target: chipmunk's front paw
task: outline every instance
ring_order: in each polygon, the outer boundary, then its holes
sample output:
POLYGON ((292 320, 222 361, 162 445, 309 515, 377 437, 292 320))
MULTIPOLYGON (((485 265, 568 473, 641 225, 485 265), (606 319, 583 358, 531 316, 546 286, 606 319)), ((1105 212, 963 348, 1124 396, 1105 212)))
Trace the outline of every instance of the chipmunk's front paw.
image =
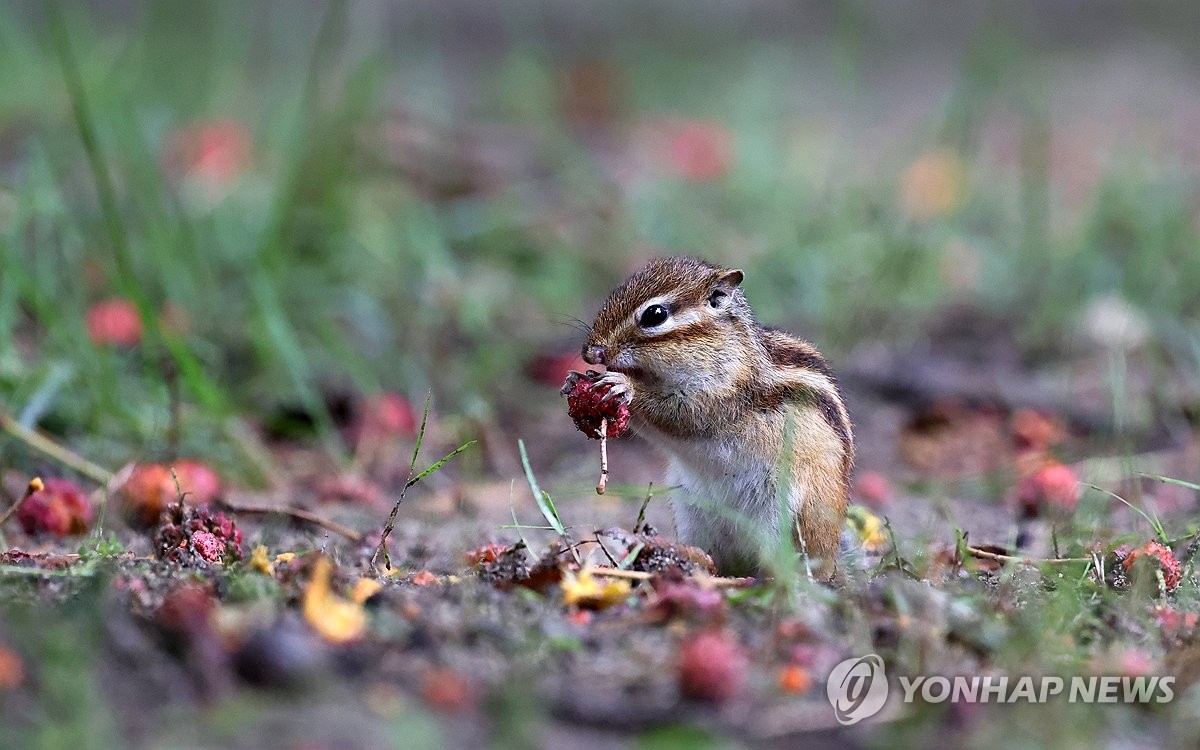
POLYGON ((601 403, 616 399, 618 403, 623 403, 627 405, 632 401, 633 395, 632 383, 624 373, 612 371, 608 371, 597 380, 597 385, 607 385, 608 389, 601 399, 601 403))
POLYGON ((572 391, 580 380, 595 381, 600 378, 601 374, 597 371, 590 369, 583 373, 573 370, 569 370, 563 386, 560 390, 560 395, 567 395, 572 391))

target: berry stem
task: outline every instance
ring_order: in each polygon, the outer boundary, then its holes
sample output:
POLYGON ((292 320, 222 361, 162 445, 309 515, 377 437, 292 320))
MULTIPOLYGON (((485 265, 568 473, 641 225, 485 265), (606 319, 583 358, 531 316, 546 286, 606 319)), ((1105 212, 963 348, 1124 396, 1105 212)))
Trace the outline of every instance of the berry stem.
POLYGON ((599 429, 601 453, 601 474, 600 479, 595 489, 598 495, 605 494, 608 475, 607 436, 607 418, 602 418, 599 429))
POLYGON ((0 526, 3 526, 9 519, 32 495, 39 491, 43 490, 45 486, 40 477, 34 477, 28 484, 23 496, 9 507, 0 518, 0 526))

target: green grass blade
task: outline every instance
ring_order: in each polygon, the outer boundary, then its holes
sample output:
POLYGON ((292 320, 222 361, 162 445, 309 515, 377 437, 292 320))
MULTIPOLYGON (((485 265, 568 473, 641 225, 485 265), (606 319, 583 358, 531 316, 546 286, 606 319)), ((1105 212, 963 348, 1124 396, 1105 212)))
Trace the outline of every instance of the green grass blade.
POLYGON ((1091 484, 1085 483, 1085 486, 1103 493, 1109 495, 1136 512, 1144 518, 1151 527, 1162 543, 1167 544, 1169 540, 1164 528, 1159 520, 1119 495, 1113 492, 1098 486, 1091 484))
POLYGON ((1165 483, 1179 486, 1196 491, 1200 491, 1200 484, 1198 484, 1174 478, 1149 473, 1139 472, 1138 475, 1143 477, 1148 478, 1165 483))
POLYGON ((637 557, 644 548, 645 544, 642 542, 638 542, 617 565, 617 569, 625 570, 635 561, 637 557))
POLYGON ((213 411, 228 411, 223 392, 208 378, 196 357, 183 343, 165 334, 148 296, 135 280, 133 259, 118 203, 116 189, 108 163, 102 153, 83 82, 61 10, 56 2, 47 5, 49 12, 49 31, 59 61, 76 125, 95 185, 101 212, 117 271, 114 282, 119 292, 134 303, 150 338, 161 343, 175 360, 182 376, 202 405, 213 411))
POLYGON ((430 389, 425 400, 423 414, 410 463, 410 474, 414 471, 417 459, 423 443, 427 425, 432 395, 432 389, 430 389))
POLYGON ((457 455, 476 443, 478 441, 473 439, 458 447, 415 476, 406 483, 406 487, 411 487, 425 477, 434 473, 446 463, 457 455))
POLYGON ((518 440, 519 450, 525 474, 532 491, 535 501, 547 521, 559 535, 565 536, 566 530, 549 495, 541 490, 530 466, 526 448, 523 440, 518 440))

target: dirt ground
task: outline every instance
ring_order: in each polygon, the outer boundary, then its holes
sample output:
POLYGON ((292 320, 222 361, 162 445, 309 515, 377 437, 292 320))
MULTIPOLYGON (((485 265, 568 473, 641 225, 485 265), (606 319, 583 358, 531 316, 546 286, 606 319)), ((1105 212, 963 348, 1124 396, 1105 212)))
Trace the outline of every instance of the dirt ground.
MULTIPOLYGON (((693 567, 661 572, 602 604, 567 605, 560 566, 578 569, 552 532, 508 525, 544 526, 518 461, 499 440, 481 450, 504 480, 480 483, 459 477, 451 466, 408 492, 388 548, 397 568, 363 601, 369 627, 344 643, 321 635, 306 604, 321 559, 332 560, 332 601, 373 575, 370 561, 409 443, 390 445, 373 478, 338 483, 317 452, 280 444, 278 459, 301 479, 267 496, 231 489, 224 500, 233 507, 274 503, 303 508, 365 534, 357 543, 308 523, 234 512, 247 552, 261 544, 275 561, 269 574, 245 563, 179 565, 155 559, 150 537, 110 521, 121 551, 64 558, 62 543, 10 534, 5 562, 32 574, 6 579, 7 598, 31 604, 14 608, 3 628, 30 661, 29 686, 52 683, 64 669, 80 684, 63 695, 65 716, 99 712, 113 731, 137 746, 325 747, 452 746, 628 747, 634 740, 665 746, 735 737, 757 747, 869 746, 885 738, 909 706, 854 728, 833 722, 821 680, 835 662, 861 649, 921 649, 920 668, 972 673, 987 666, 986 623, 1039 583, 1035 572, 1005 576, 952 557, 957 529, 974 545, 997 545, 1017 554, 1040 556, 1035 522, 1020 524, 1004 492, 1017 460, 1010 433, 1013 413, 1057 403, 1068 434, 1059 450, 1091 482, 1120 469, 1115 436, 1101 396, 1109 369, 1087 357, 1030 365, 999 344, 991 357, 957 358, 948 335, 932 350, 909 353, 866 348, 839 365, 858 433, 858 476, 877 473, 890 479, 888 497, 859 498, 890 523, 896 547, 873 558, 882 568, 852 570, 834 587, 803 582, 789 595, 770 582, 725 586, 693 567), (740 687, 696 698, 680 675, 681 643, 713 627, 734 635, 738 652, 698 679, 740 687), (469 565, 466 554, 495 542, 512 561, 469 565), (545 581, 530 571, 545 554, 553 561, 545 581), (958 606, 961 597, 989 602, 983 609, 958 606), (529 552, 510 547, 524 537, 529 552), (1013 546, 1023 527, 1025 549, 1013 546)), ((595 496, 596 452, 581 450, 559 397, 548 388, 524 437, 540 484, 553 495, 583 564, 611 567, 628 553, 643 487, 659 480, 660 460, 647 441, 635 437, 610 444, 613 493, 595 496)), ((1194 401, 1147 410, 1130 448, 1161 473, 1193 476, 1200 467, 1195 441, 1172 428, 1194 401)), ((1167 527, 1195 512, 1196 496, 1138 482, 1167 527)), ((646 508, 646 521, 664 537, 647 544, 667 548, 674 529, 662 489, 646 508)), ((1163 384, 1131 368, 1134 398, 1163 392, 1163 384)), ((1135 529, 1141 519, 1118 509, 1101 536, 1135 529)), ((22 724, 20 689, 3 702, 4 720, 22 724)), ((953 733, 964 719, 945 716, 933 723, 953 733)), ((448 437, 431 430, 429 456, 448 437)))

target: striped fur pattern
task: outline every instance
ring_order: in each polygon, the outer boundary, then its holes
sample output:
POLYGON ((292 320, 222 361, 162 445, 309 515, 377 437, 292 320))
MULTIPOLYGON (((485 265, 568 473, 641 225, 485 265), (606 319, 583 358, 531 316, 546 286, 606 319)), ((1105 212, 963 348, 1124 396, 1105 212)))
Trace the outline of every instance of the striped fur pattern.
POLYGON ((635 429, 668 456, 668 482, 681 487, 673 504, 680 540, 710 551, 723 573, 757 573, 763 548, 789 527, 824 575, 832 575, 847 501, 854 450, 852 428, 835 376, 814 346, 785 332, 757 324, 741 289, 742 273, 687 256, 654 260, 617 287, 598 313, 583 350, 585 360, 608 367, 605 378, 629 403, 635 429), (781 471, 790 471, 786 488, 787 517, 781 517, 781 471), (655 305, 668 312, 666 321, 650 326, 659 316, 645 314, 655 305))

